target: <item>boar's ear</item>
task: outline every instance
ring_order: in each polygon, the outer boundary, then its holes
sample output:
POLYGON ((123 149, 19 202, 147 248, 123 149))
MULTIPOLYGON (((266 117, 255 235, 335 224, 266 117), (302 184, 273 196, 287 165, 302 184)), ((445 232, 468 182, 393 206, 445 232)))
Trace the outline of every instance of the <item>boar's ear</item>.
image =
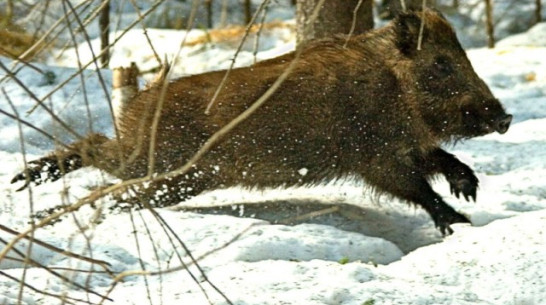
POLYGON ((396 41, 396 45, 400 52, 406 56, 410 57, 417 52, 417 46, 421 21, 421 18, 414 12, 407 13, 403 13, 397 16, 397 17, 394 21, 395 25, 396 41))

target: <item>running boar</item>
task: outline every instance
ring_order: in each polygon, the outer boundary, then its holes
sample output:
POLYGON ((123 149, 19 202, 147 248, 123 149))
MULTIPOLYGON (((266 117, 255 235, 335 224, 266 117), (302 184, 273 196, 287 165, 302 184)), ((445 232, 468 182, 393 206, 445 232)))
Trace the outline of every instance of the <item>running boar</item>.
MULTIPOLYGON (((431 187, 428 181, 437 174, 445 175, 453 193, 475 201, 478 179, 469 167, 441 148, 441 144, 483 135, 493 132, 506 133, 512 119, 474 71, 451 26, 437 11, 403 13, 385 27, 352 37, 341 36, 315 41, 305 45, 294 69, 276 92, 249 118, 225 136, 193 166, 190 172, 169 180, 155 182, 141 192, 157 206, 173 204, 207 190, 238 185, 256 188, 318 184, 341 177, 358 176, 378 192, 391 195, 424 208, 442 233, 452 233, 450 224, 470 221, 449 206, 431 187), (424 22, 421 49, 417 47, 421 22, 424 22)), ((233 70, 209 113, 205 111, 226 71, 212 72, 180 78, 168 84, 157 130, 154 152, 154 173, 162 173, 176 169, 185 164, 210 136, 240 114, 265 92, 296 57, 292 53, 247 67, 233 70)), ((29 164, 28 170, 17 175, 12 182, 21 181, 39 183, 58 179, 66 173, 84 166, 95 166, 123 179, 142 177, 147 173, 152 121, 161 97, 161 85, 141 91, 120 117, 119 142, 96 134, 29 164)))

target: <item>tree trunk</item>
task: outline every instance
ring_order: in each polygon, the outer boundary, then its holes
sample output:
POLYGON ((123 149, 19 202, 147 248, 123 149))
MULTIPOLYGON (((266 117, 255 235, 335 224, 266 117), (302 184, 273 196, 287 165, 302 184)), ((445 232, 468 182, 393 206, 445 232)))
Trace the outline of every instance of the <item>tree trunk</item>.
POLYGON ((6 13, 5 11, 6 16, 5 16, 7 21, 6 25, 11 25, 13 16, 13 11, 14 7, 13 0, 8 0, 6 6, 6 13))
POLYGON ((211 29, 212 27, 213 29, 213 5, 212 0, 205 0, 204 2, 207 14, 207 28, 211 29))
POLYGON ((252 18, 251 3, 251 1, 249 0, 245 0, 244 3, 244 10, 245 20, 245 24, 249 24, 252 18))
POLYGON ((459 0, 453 0, 452 4, 452 8, 459 8, 459 0))
POLYGON ((109 17, 110 13, 110 0, 106 0, 107 4, 104 7, 100 13, 99 20, 99 25, 101 44, 101 50, 106 50, 102 54, 100 59, 101 65, 104 68, 108 67, 109 61, 110 56, 108 47, 109 45, 109 31, 110 21, 109 17))
POLYGON ((306 41, 327 37, 337 34, 349 34, 353 25, 353 19, 355 19, 353 34, 359 34, 373 28, 373 15, 372 8, 373 0, 325 0, 316 20, 310 25, 309 20, 315 7, 320 0, 298 0, 296 7, 297 31, 297 44, 300 45, 306 41), (354 14, 356 7, 358 7, 358 11, 354 14))
POLYGON ((542 21, 541 12, 542 7, 541 4, 541 0, 536 0, 535 3, 536 1, 535 15, 535 19, 536 23, 540 23, 542 21))
POLYGON ((493 15, 493 11, 492 13, 493 7, 492 0, 485 0, 486 10, 486 28, 488 39, 488 47, 490 48, 494 48, 495 46, 494 30, 493 15))

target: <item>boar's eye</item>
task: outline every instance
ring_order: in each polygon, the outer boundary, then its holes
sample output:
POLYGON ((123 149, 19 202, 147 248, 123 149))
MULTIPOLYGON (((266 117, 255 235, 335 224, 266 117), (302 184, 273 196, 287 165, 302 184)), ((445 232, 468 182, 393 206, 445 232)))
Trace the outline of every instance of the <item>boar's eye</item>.
POLYGON ((435 61, 433 65, 435 71, 436 71, 439 76, 447 76, 452 74, 454 70, 452 64, 447 57, 441 56, 440 56, 435 59, 435 61))

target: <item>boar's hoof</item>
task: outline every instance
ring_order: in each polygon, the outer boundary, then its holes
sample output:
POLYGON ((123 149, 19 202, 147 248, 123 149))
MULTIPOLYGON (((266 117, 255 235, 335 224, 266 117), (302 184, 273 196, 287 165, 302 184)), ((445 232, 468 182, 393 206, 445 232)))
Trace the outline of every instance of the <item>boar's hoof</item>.
POLYGON ((471 177, 453 180, 449 180, 450 186, 450 190, 451 194, 454 194, 458 199, 462 193, 466 201, 470 201, 470 197, 475 203, 477 196, 478 180, 473 174, 471 177))
POLYGON ((451 224, 458 223, 470 223, 470 220, 466 217, 450 208, 441 211, 437 211, 432 217, 434 221, 436 227, 439 229, 443 236, 450 235, 454 232, 453 231, 450 226, 451 224))
POLYGON ((24 185, 17 189, 16 191, 20 191, 25 189, 32 181, 36 186, 44 182, 58 180, 62 175, 56 158, 45 157, 40 159, 28 162, 27 167, 24 171, 14 176, 10 183, 12 184, 21 181, 25 181, 24 185))
POLYGON ((477 190, 479 183, 479 181, 472 169, 465 164, 460 162, 455 163, 450 166, 450 171, 446 174, 446 178, 450 185, 450 192, 459 198, 461 193, 462 193, 466 201, 470 201, 470 197, 475 203, 477 195, 477 190))

